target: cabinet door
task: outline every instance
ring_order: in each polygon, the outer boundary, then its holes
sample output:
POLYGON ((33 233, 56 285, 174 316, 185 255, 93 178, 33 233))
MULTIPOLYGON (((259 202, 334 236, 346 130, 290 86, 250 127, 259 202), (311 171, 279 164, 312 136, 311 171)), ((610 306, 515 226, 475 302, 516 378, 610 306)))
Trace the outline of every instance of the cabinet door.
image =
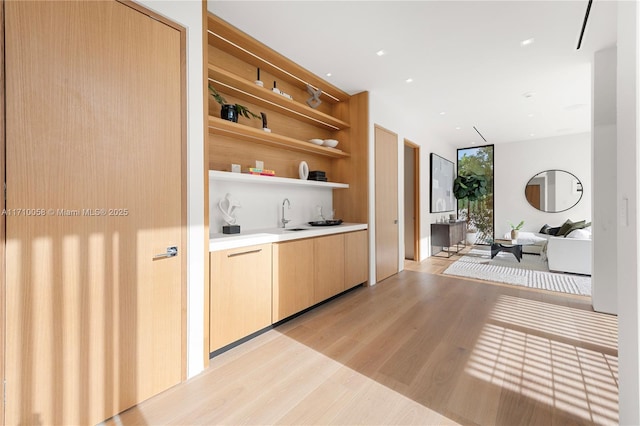
POLYGON ((266 244, 210 253, 210 352, 242 338, 271 324, 271 244, 266 244))
POLYGON ((345 254, 346 258, 345 269, 345 290, 368 281, 368 256, 367 231, 359 231, 345 234, 345 254))
POLYGON ((274 323, 288 317, 309 307, 314 304, 314 289, 313 284, 314 276, 313 261, 314 249, 313 238, 288 242, 273 244, 273 302, 272 319, 274 323))
POLYGON ((345 262, 344 253, 344 234, 340 234, 323 237, 314 238, 314 302, 318 303, 344 291, 344 266, 345 262))

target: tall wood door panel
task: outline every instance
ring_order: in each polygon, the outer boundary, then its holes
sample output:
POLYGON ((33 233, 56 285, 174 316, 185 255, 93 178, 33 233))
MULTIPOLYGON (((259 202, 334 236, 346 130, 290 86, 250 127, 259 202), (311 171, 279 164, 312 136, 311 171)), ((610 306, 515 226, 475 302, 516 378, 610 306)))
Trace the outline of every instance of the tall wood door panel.
POLYGON ((314 303, 318 303, 344 291, 345 284, 345 251, 344 234, 337 234, 328 236, 313 238, 313 244, 314 289, 314 303))
POLYGON ((381 281, 398 272, 399 241, 398 220, 398 138, 396 134, 375 125, 375 219, 376 227, 375 232, 376 254, 376 282, 381 281))
POLYGON ((183 360, 184 204, 183 42, 184 31, 142 13, 136 5, 109 1, 68 1, 53 2, 5 1, 7 234, 6 243, 6 424, 95 424, 181 381, 183 360), (167 252, 167 247, 177 247, 178 256, 153 258, 167 252))

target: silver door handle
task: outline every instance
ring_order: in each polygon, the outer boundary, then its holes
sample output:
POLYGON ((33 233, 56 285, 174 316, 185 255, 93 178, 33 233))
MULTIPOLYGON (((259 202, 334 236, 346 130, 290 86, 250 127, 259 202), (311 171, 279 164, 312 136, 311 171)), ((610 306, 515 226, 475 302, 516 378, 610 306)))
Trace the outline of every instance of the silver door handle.
POLYGON ((257 253, 262 251, 262 249, 254 249, 256 250, 252 250, 243 252, 232 253, 227 255, 229 258, 232 257, 244 255, 249 254, 257 253))
POLYGON ((394 224, 398 224, 398 220, 396 218, 393 222, 394 224))
POLYGON ((171 247, 167 247, 167 251, 164 253, 154 255, 153 258, 154 260, 158 259, 174 257, 178 255, 178 250, 177 246, 169 246, 171 247))

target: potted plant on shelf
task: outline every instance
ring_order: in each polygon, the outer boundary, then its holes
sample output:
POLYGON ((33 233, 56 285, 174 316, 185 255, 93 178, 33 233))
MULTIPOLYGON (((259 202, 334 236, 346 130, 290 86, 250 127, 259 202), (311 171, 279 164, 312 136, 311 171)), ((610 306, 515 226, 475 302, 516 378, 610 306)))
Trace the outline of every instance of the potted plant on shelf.
POLYGON ((513 223, 510 223, 511 229, 511 239, 513 240, 517 240, 518 236, 518 232, 522 227, 524 224, 524 220, 521 220, 517 225, 513 225, 513 223))
POLYGON ((467 204, 466 220, 467 222, 467 241, 471 244, 475 244, 477 230, 473 228, 470 220, 471 218, 471 203, 480 200, 488 194, 487 187, 488 182, 485 176, 474 174, 467 174, 465 175, 460 175, 454 180, 453 193, 457 200, 466 200, 467 204))
POLYGON ((221 118, 229 121, 238 122, 239 114, 247 118, 252 118, 261 119, 261 116, 257 115, 252 112, 246 107, 242 105, 238 104, 229 104, 226 100, 213 86, 209 84, 208 87, 210 92, 215 101, 221 105, 221 118))

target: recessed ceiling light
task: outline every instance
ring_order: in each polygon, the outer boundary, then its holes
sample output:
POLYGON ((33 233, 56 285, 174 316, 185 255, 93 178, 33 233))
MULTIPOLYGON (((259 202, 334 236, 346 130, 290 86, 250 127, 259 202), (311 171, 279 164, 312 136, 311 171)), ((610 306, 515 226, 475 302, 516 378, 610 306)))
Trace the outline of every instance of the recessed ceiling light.
POLYGON ((534 135, 535 137, 535 133, 530 133, 529 136, 533 137, 534 135))
POLYGON ((574 104, 566 106, 564 109, 568 111, 578 110, 583 108, 586 107, 586 104, 580 103, 578 104, 574 104))
POLYGON ((413 80, 412 78, 408 78, 404 81, 406 81, 406 83, 410 83, 414 81, 413 80))
POLYGON ((443 111, 438 114, 440 115, 444 115, 447 113, 443 111))
POLYGON ((535 96, 535 92, 526 92, 525 94, 524 92, 522 96, 526 98, 531 98, 535 96))
POLYGON ((472 141, 471 144, 474 145, 477 143, 474 141, 472 141))
POLYGON ((535 114, 530 113, 529 115, 528 113, 528 117, 530 117, 530 118, 535 116, 533 115, 535 114))
POLYGON ((327 78, 328 77, 331 77, 332 75, 332 73, 328 72, 330 73, 326 73, 327 78))
POLYGON ((524 47, 532 44, 536 41, 535 40, 534 38, 531 38, 524 40, 519 43, 524 47))
POLYGON ((384 50, 380 50, 376 52, 377 57, 378 56, 382 56, 386 54, 386 52, 384 50))
POLYGON ((461 130, 461 128, 462 127, 458 126, 454 128, 457 130, 461 130))

